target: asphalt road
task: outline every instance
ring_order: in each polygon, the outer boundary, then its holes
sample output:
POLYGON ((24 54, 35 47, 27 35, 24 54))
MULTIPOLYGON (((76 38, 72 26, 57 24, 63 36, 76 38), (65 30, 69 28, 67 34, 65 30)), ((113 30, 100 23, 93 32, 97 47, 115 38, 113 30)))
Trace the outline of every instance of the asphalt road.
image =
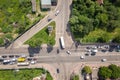
MULTIPOLYGON (((83 62, 86 63, 97 62, 101 62, 101 58, 102 59, 104 58, 108 60, 105 62, 119 62, 120 60, 120 55, 109 55, 105 56, 101 54, 103 56, 88 56, 84 58, 86 59, 80 59, 80 55, 76 55, 76 53, 80 53, 81 54, 85 50, 88 45, 84 46, 80 46, 80 47, 76 49, 72 40, 72 36, 70 34, 68 20, 69 22, 70 12, 70 6, 72 2, 72 0, 58 0, 58 4, 55 10, 54 11, 49 13, 46 17, 39 22, 33 27, 20 37, 12 44, 11 45, 9 49, 1 49, 0 51, 0 55, 10 55, 14 54, 18 55, 25 54, 25 55, 34 54, 37 56, 35 57, 39 57, 38 60, 39 63, 59 64, 55 67, 60 69, 60 73, 58 75, 58 79, 61 80, 69 80, 70 76, 70 72, 69 71, 74 67, 70 68, 70 66, 72 66, 72 63, 83 62), (20 47, 24 42, 30 38, 36 33, 43 28, 52 21, 55 21, 56 23, 56 44, 51 52, 48 52, 47 48, 45 47, 44 47, 41 49, 21 48, 14 49, 14 47, 20 47), (66 47, 65 50, 61 50, 60 48, 59 39, 62 35, 64 38, 66 47), (65 52, 68 50, 72 52, 72 55, 69 55, 65 52), (58 15, 56 17, 55 14, 58 9, 60 11, 58 15), (60 49, 60 53, 58 55, 57 52, 58 47, 60 49), (48 17, 52 18, 52 20, 48 22, 48 17), (67 65, 67 63, 71 63, 70 65, 67 65)), ((89 45, 92 46, 94 45, 89 45)), ((103 63, 105 63, 104 61, 103 63)), ((53 66, 55 66, 54 64, 53 66)))
POLYGON ((80 56, 65 56, 67 57, 62 56, 64 57, 58 56, 44 57, 42 57, 38 58, 38 62, 43 63, 55 63, 59 62, 63 63, 72 62, 101 62, 101 59, 107 59, 106 63, 107 62, 109 62, 120 61, 120 55, 113 55, 111 56, 86 56, 85 59, 80 59, 80 56))
POLYGON ((60 47, 59 39, 62 35, 64 37, 65 45, 66 47, 70 47, 71 46, 73 42, 72 37, 70 33, 69 24, 68 23, 70 15, 70 10, 71 12, 70 7, 71 3, 72 5, 72 0, 59 0, 61 4, 58 9, 59 11, 60 9, 60 11, 59 15, 55 18, 56 24, 56 42, 55 47, 60 47))

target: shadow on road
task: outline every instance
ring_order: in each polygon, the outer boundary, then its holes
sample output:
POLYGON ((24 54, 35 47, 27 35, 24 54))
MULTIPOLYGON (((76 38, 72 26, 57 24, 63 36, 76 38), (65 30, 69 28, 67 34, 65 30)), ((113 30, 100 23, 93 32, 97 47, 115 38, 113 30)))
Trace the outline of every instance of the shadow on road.
POLYGON ((28 47, 29 56, 32 57, 36 54, 39 54, 41 49, 41 47, 31 48, 33 47, 28 47))
POLYGON ((53 46, 52 46, 48 44, 47 47, 47 52, 49 53, 53 50, 53 46))

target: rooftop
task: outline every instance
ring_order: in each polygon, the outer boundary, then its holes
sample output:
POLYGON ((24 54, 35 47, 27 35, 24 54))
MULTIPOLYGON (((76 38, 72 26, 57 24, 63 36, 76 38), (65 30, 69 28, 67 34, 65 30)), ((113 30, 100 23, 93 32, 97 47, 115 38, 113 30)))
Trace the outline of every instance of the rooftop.
POLYGON ((44 5, 51 5, 51 0, 41 0, 41 4, 44 5))

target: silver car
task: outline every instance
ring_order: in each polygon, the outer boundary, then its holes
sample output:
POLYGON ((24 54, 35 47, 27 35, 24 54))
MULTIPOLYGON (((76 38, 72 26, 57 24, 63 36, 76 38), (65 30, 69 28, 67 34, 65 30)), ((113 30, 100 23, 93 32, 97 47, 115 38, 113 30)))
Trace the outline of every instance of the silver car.
POLYGON ((102 62, 106 62, 108 60, 106 59, 101 59, 102 62))

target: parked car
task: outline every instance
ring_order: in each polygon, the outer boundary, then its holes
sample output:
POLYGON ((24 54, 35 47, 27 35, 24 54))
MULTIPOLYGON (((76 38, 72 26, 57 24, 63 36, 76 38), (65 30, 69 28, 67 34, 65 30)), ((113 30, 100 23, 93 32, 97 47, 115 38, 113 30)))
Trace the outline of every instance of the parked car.
POLYGON ((0 62, 3 62, 5 60, 2 58, 0 58, 0 62))
POLYGON ((10 59, 10 61, 15 62, 17 61, 17 58, 14 58, 10 59))
POLYGON ((16 60, 19 62, 24 62, 26 59, 22 57, 21 57, 16 60))
POLYGON ((19 55, 15 55, 16 59, 17 58, 21 57, 19 55))
POLYGON ((32 64, 36 64, 36 61, 31 61, 30 63, 32 64))
POLYGON ((33 58, 34 61, 38 60, 36 59, 38 58, 33 58))
POLYGON ((32 58, 27 58, 28 61, 32 61, 32 58))
POLYGON ((3 63, 5 65, 9 64, 10 62, 10 60, 4 60, 3 63))
POLYGON ((15 56, 13 55, 9 55, 9 58, 13 58, 15 56))
POLYGON ((7 56, 5 55, 3 56, 1 57, 3 58, 7 58, 7 56))
POLYGON ((24 55, 21 55, 21 57, 26 58, 28 56, 24 55))
POLYGON ((8 64, 12 65, 16 63, 15 62, 11 62, 8 64))

